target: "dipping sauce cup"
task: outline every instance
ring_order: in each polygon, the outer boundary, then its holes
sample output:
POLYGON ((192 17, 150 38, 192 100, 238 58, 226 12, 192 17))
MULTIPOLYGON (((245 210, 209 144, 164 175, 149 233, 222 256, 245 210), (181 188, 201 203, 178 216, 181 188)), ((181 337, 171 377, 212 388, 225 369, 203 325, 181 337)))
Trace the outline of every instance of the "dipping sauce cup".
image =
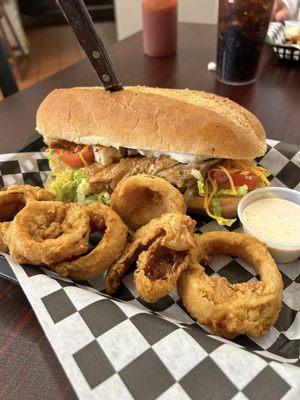
MULTIPOLYGON (((272 187, 255 190, 247 194, 238 204, 238 215, 243 227, 244 232, 255 237, 266 244, 275 261, 282 263, 286 263, 294 261, 300 256, 300 241, 295 237, 295 242, 287 243, 273 240, 259 233, 252 227, 250 228, 243 215, 247 206, 259 200, 264 199, 277 198, 287 200, 300 206, 300 192, 288 188, 272 187)), ((285 229, 285 225, 282 225, 281 229, 285 229)), ((270 219, 270 225, 272 222, 270 219)))

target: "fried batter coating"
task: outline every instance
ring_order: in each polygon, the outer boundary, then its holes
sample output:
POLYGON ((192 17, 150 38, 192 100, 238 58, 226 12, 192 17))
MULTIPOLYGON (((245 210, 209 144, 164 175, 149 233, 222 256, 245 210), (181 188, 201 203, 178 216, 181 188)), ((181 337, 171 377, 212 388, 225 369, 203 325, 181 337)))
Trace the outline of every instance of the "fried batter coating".
POLYGON ((7 228, 3 226, 4 222, 12 221, 15 216, 28 202, 32 201, 49 200, 53 200, 54 198, 53 194, 44 189, 39 187, 35 187, 28 185, 11 185, 13 186, 6 187, 0 190, 0 251, 8 253, 9 249, 8 248, 3 241, 3 230, 7 228))
POLYGON ((123 276, 137 263, 138 268, 136 272, 135 278, 139 295, 147 301, 155 301, 159 298, 167 294, 173 287, 180 273, 187 265, 186 261, 188 253, 195 245, 195 241, 192 233, 195 223, 191 218, 185 215, 168 213, 159 218, 155 219, 134 233, 125 247, 122 255, 108 270, 105 279, 105 285, 107 293, 112 294, 116 292, 123 276))
POLYGON ((194 259, 189 268, 183 271, 177 283, 178 293, 188 311, 199 323, 208 325, 213 333, 229 339, 233 339, 240 334, 246 334, 258 337, 266 334, 268 330, 277 320, 281 309, 283 289, 283 285, 281 275, 265 244, 246 234, 225 232, 210 232, 196 236, 198 255, 194 259), (253 267, 260 276, 260 281, 236 284, 230 284, 226 278, 211 277, 207 276, 204 269, 198 262, 205 264, 213 254, 228 254, 239 257, 253 267))
POLYGON ((13 186, 6 187, 0 190, 0 222, 11 221, 18 212, 30 201, 53 200, 54 198, 53 194, 44 189, 27 185, 11 185, 13 186))
POLYGON ((23 263, 29 263, 35 265, 46 264, 50 264, 63 261, 71 257, 80 255, 88 249, 89 230, 89 217, 86 211, 78 205, 74 204, 69 204, 53 201, 34 201, 28 203, 14 218, 4 235, 4 243, 8 246, 11 256, 15 261, 23 263))
POLYGON ((171 184, 165 179, 151 175, 139 174, 127 178, 120 181, 116 187, 111 197, 111 206, 121 217, 126 224, 133 230, 135 230, 149 223, 152 219, 157 218, 166 213, 180 213, 185 214, 187 209, 183 195, 171 184))
POLYGON ((9 226, 9 222, 4 222, 0 224, 0 252, 6 253, 10 253, 9 252, 8 246, 4 243, 3 238, 5 233, 9 226))
POLYGON ((61 275, 70 277, 78 281, 85 280, 98 275, 108 268, 120 255, 125 245, 128 229, 121 219, 110 207, 100 204, 92 204, 85 207, 90 219, 90 227, 92 232, 105 231, 105 232, 99 244, 90 252, 73 260, 67 261, 56 265, 50 266, 53 270, 61 275))
POLYGON ((157 301, 172 291, 182 271, 187 268, 190 262, 190 258, 189 249, 182 251, 173 250, 161 244, 163 238, 159 238, 145 251, 141 253, 137 261, 137 268, 134 274, 134 279, 139 296, 143 298, 146 301, 151 303, 157 301))
POLYGON ((15 192, 22 193, 27 203, 30 200, 35 201, 33 200, 42 201, 49 201, 54 200, 55 196, 52 193, 45 189, 37 186, 23 185, 12 185, 2 188, 0 191, 0 195, 3 193, 8 193, 15 192))

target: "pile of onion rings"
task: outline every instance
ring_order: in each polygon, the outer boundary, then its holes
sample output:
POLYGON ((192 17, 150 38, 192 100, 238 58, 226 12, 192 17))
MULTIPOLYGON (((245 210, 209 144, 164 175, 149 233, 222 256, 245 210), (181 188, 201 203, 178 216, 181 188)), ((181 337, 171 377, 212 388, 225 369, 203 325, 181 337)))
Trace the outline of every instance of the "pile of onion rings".
POLYGON ((129 228, 135 230, 145 225, 154 219, 166 213, 178 213, 185 214, 187 209, 183 195, 170 183, 165 179, 151 175, 139 174, 124 179, 119 182, 112 194, 111 199, 111 207, 118 213, 129 228))
POLYGON ((64 276, 68 276, 78 280, 86 280, 99 274, 111 265, 120 255, 125 245, 128 229, 119 216, 110 208, 101 204, 95 204, 82 207, 76 204, 53 201, 53 195, 45 189, 28 186, 14 186, 0 190, 0 251, 9 253, 16 262, 27 263, 34 265, 45 265, 64 276), (92 232, 103 232, 102 240, 95 248, 91 248, 89 237, 92 232))
POLYGON ((162 178, 144 175, 138 175, 122 180, 111 197, 111 207, 100 204, 81 206, 76 204, 53 201, 53 195, 44 189, 30 186, 13 186, 0 190, 0 251, 9 252, 14 261, 36 265, 44 265, 63 276, 67 276, 79 281, 87 280, 98 275, 106 270, 105 285, 108 294, 115 294, 123 277, 130 269, 134 269, 134 280, 138 295, 147 302, 155 302, 171 292, 175 286, 187 310, 199 323, 207 325, 213 333, 231 339, 240 334, 262 336, 277 320, 281 309, 283 286, 281 275, 266 246, 256 239, 245 234, 222 232, 212 232, 194 235, 195 221, 185 214, 186 208, 182 195, 171 185, 162 178), (231 284, 225 278, 209 277, 203 267, 214 254, 228 254, 239 257, 253 267, 260 276, 261 281, 231 284), (90 234, 102 232, 102 239, 95 247, 91 247, 90 234), (139 229, 127 239, 128 229, 121 218, 134 230, 139 229))
POLYGON ((17 262, 35 265, 45 264, 55 271, 64 276, 69 276, 77 280, 85 280, 100 274, 119 257, 125 244, 127 233, 127 228, 118 215, 109 207, 99 204, 82 207, 73 203, 64 203, 52 201, 29 202, 16 216, 6 229, 3 235, 3 241, 8 248, 11 256, 17 262), (89 234, 95 231, 104 231, 104 236, 98 245, 89 252, 89 234))
POLYGON ((241 334, 247 334, 255 336, 262 336, 277 320, 281 309, 283 288, 281 275, 266 246, 254 238, 242 233, 218 232, 211 232, 196 236, 198 254, 195 253, 194 259, 189 268, 182 273, 177 283, 178 293, 188 311, 199 323, 208 325, 213 333, 231 339, 241 334), (224 278, 210 277, 206 274, 204 269, 200 264, 206 264, 213 254, 228 254, 239 257, 253 267, 260 276, 261 281, 235 284, 231 284, 224 278))
POLYGON ((188 267, 190 259, 190 251, 196 246, 193 231, 195 223, 191 218, 185 215, 171 213, 155 219, 135 232, 127 243, 121 256, 115 263, 108 268, 105 280, 105 285, 107 293, 112 294, 116 292, 120 284, 122 277, 133 267, 137 267, 134 278, 139 296, 148 302, 155 302, 170 292, 175 285, 178 278, 183 270, 188 267))

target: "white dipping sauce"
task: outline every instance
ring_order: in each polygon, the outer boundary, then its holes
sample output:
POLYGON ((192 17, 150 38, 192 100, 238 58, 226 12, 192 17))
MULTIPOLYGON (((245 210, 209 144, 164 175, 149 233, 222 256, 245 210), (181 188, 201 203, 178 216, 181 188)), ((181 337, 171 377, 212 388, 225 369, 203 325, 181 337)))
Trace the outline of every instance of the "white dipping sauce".
POLYGON ((266 198, 264 199, 258 200, 248 205, 243 212, 243 221, 249 228, 268 239, 284 243, 300 243, 300 205, 297 204, 290 201, 278 198, 266 198))

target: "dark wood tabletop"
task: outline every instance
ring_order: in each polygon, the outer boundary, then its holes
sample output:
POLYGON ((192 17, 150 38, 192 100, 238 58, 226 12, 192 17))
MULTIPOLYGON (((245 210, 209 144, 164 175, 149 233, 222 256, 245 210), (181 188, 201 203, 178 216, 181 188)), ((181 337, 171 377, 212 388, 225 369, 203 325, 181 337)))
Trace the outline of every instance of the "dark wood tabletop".
MULTIPOLYGON (((252 111, 262 122, 269 138, 300 144, 300 119, 299 104, 300 82, 300 69, 298 65, 283 63, 278 60, 269 46, 265 45, 256 84, 238 87, 223 85, 215 80, 215 73, 207 71, 208 62, 215 60, 216 46, 216 28, 210 25, 180 24, 178 51, 176 56, 160 59, 153 59, 143 55, 140 32, 110 48, 112 57, 123 83, 129 85, 143 84, 153 86, 201 89, 229 97, 252 111)), ((20 287, 10 282, 0 279, 0 396, 1 400, 12 399, 74 399, 75 395, 51 349, 20 287)), ((63 87, 99 85, 96 76, 87 61, 83 60, 35 85, 0 102, 0 153, 13 151, 32 140, 34 134, 36 110, 41 101, 52 89, 63 87)))

